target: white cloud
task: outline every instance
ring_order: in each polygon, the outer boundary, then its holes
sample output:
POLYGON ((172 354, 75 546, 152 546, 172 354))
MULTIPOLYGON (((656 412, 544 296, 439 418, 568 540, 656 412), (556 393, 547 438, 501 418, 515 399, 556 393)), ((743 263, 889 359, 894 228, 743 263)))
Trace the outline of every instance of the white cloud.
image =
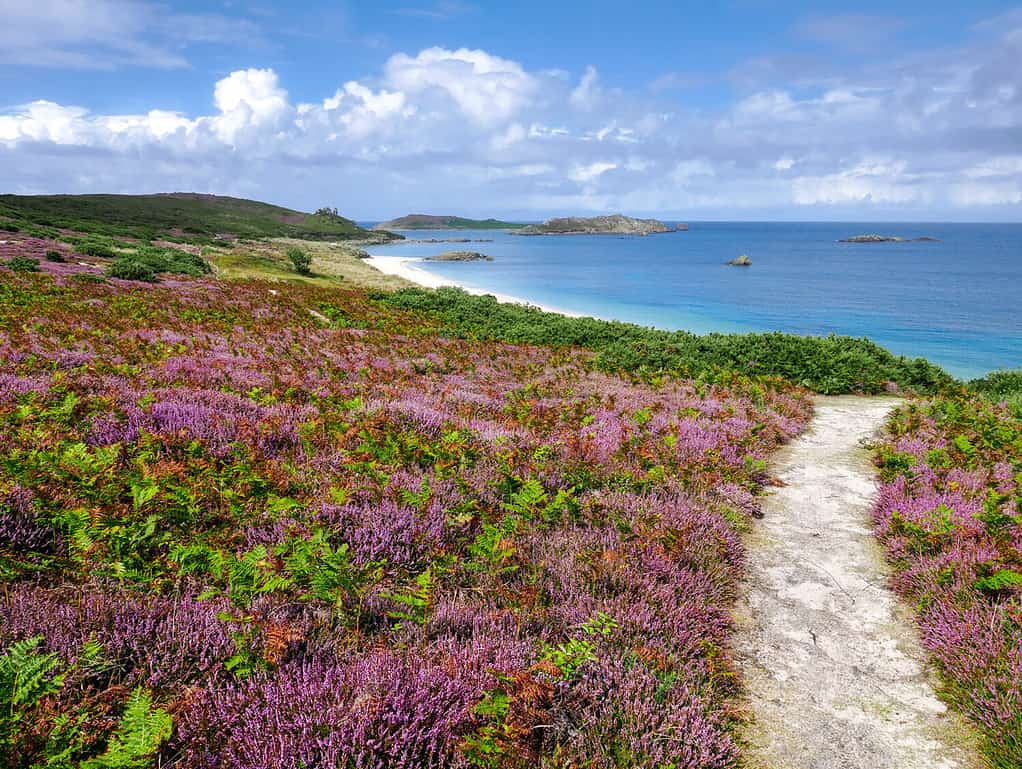
POLYGON ((409 94, 422 94, 432 91, 441 92, 453 100, 467 116, 482 125, 494 125, 514 116, 531 103, 538 89, 538 82, 516 62, 491 55, 481 50, 459 49, 453 51, 435 47, 424 50, 414 57, 400 53, 390 58, 385 67, 384 81, 393 87, 409 94))
POLYGON ((129 114, 93 112, 83 106, 39 100, 0 112, 0 189, 31 191, 152 191, 189 188, 259 197, 311 208, 330 203, 357 217, 440 208, 483 214, 549 214, 615 210, 682 218, 801 216, 1022 218, 1022 82, 1016 66, 1022 39, 1001 25, 973 44, 954 51, 934 51, 871 67, 858 64, 814 81, 800 72, 795 79, 767 66, 768 82, 742 81, 741 97, 717 109, 686 110, 668 93, 647 90, 605 92, 594 66, 576 80, 554 69, 534 69, 482 50, 433 48, 391 56, 375 76, 343 80, 305 103, 294 104, 278 74, 270 69, 239 69, 211 85, 211 108, 201 115, 182 114, 156 102, 129 114))
POLYGON ((569 175, 571 179, 577 182, 584 183, 590 182, 607 172, 618 168, 618 164, 613 162, 598 161, 585 165, 578 165, 573 168, 569 175))
POLYGON ((569 99, 571 104, 575 107, 582 110, 591 110, 595 108, 602 97, 602 90, 599 84, 599 77, 597 69, 589 65, 576 88, 572 90, 569 99))

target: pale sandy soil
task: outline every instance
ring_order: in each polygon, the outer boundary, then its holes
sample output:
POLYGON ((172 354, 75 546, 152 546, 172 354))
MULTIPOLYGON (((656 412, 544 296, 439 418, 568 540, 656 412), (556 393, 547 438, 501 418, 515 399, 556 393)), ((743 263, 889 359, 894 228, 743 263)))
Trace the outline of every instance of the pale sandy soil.
POLYGON ((388 256, 374 256, 362 261, 383 273, 399 277, 427 288, 458 287, 473 295, 492 295, 500 302, 530 306, 572 317, 582 317, 580 314, 549 305, 539 304, 517 297, 482 289, 447 279, 416 266, 423 259, 416 257, 388 256))
POLYGON ((739 628, 736 646, 747 687, 752 723, 745 734, 751 766, 772 769, 973 769, 983 766, 967 729, 934 694, 935 679, 917 639, 910 612, 886 587, 889 571, 870 529, 870 512, 876 489, 874 471, 862 442, 874 435, 897 402, 891 398, 819 397, 816 414, 808 432, 778 454, 773 472, 786 484, 765 500, 763 520, 757 522, 749 542, 747 582, 737 608, 739 628))

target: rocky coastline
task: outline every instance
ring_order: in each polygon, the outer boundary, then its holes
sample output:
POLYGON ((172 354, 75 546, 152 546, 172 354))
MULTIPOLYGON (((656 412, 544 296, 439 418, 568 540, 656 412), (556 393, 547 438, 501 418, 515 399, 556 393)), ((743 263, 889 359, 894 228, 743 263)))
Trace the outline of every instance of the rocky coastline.
POLYGON ((646 235, 670 232, 673 230, 661 221, 654 219, 640 219, 617 214, 604 216, 588 217, 567 217, 550 219, 540 224, 530 225, 514 232, 514 234, 524 236, 557 235, 612 234, 627 235, 646 235))

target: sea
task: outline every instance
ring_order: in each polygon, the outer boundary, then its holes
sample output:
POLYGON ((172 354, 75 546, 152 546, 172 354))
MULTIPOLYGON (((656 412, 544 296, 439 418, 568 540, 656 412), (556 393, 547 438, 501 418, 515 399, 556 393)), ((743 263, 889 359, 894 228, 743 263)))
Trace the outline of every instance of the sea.
POLYGON ((420 262, 416 266, 463 285, 581 314, 694 333, 779 331, 805 335, 838 334, 869 338, 898 354, 927 358, 961 378, 979 377, 992 370, 1022 367, 1022 224, 814 223, 690 222, 688 231, 642 236, 519 236, 503 231, 409 231, 401 233, 412 239, 471 238, 493 242, 453 243, 393 243, 368 249, 372 255, 422 257, 452 250, 475 250, 494 257, 492 262, 420 262), (840 243, 842 238, 871 233, 908 238, 936 238, 937 242, 840 243), (753 261, 749 268, 724 265, 743 253, 753 261))

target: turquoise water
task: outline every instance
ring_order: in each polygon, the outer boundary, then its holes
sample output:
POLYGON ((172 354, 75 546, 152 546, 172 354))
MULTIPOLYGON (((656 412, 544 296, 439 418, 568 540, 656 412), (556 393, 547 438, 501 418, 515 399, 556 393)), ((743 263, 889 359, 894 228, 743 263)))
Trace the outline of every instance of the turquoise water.
POLYGON ((689 231, 644 237, 595 236, 521 237, 502 232, 405 232, 410 238, 494 238, 492 243, 450 244, 394 244, 369 249, 372 254, 424 256, 454 249, 475 249, 496 257, 494 262, 423 263, 418 266, 458 282, 579 313, 698 333, 776 330, 800 334, 823 335, 831 333, 866 336, 900 354, 926 357, 962 377, 978 376, 992 369, 1022 367, 1022 225, 953 224, 717 223, 692 223, 689 231), (837 239, 864 233, 941 239, 936 243, 840 244, 837 239), (747 253, 754 262, 750 268, 726 267, 722 262, 747 253))

